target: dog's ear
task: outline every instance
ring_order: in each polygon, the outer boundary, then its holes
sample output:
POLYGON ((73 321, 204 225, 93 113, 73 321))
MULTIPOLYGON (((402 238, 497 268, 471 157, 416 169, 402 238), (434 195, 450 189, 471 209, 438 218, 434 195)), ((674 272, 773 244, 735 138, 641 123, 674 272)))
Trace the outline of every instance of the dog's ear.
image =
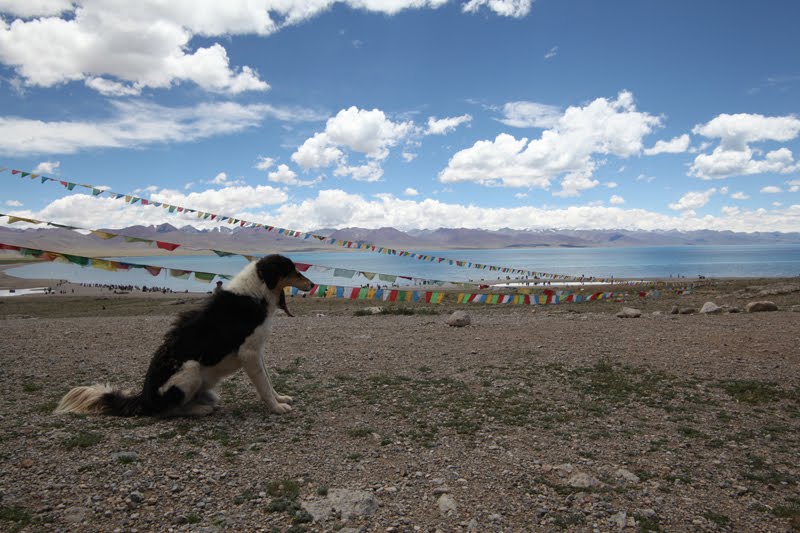
POLYGON ((275 289, 280 279, 287 274, 284 271, 283 265, 276 261, 271 256, 260 259, 256 266, 258 275, 270 290, 275 289))

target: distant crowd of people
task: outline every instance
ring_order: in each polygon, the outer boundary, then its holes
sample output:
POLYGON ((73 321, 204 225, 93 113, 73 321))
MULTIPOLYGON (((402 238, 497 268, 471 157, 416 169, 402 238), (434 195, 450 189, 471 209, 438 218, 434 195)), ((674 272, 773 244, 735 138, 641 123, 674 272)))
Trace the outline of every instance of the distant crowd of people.
POLYGON ((143 292, 160 293, 165 294, 178 292, 170 288, 153 286, 151 287, 126 284, 97 284, 81 283, 81 287, 90 287, 104 289, 113 291, 116 294, 123 294, 138 291, 143 292))

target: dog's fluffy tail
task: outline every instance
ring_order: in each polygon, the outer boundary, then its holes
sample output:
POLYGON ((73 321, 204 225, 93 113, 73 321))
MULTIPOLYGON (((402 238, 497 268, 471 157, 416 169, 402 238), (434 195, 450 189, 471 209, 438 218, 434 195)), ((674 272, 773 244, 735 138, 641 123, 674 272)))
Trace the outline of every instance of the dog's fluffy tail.
POLYGON ((134 416, 146 414, 143 403, 142 394, 135 395, 115 389, 107 384, 96 384, 91 386, 84 386, 73 388, 62 398, 54 412, 56 414, 72 413, 81 414, 99 414, 119 416, 134 416))

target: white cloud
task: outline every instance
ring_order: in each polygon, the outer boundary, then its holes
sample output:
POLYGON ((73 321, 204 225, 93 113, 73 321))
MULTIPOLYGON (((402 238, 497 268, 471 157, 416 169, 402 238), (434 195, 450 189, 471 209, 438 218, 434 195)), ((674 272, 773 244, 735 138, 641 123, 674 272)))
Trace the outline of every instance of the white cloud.
POLYGON ((280 164, 275 171, 269 172, 267 178, 270 182, 279 183, 292 186, 310 186, 320 182, 320 179, 306 181, 297 179, 297 173, 293 171, 285 164, 280 164))
POLYGON ((734 216, 740 213, 740 209, 738 207, 734 206, 722 206, 721 211, 724 215, 729 216, 734 216))
POLYGON ((467 114, 459 116, 439 119, 435 117, 428 117, 428 126, 425 133, 428 135, 443 135, 449 133, 457 128, 459 125, 470 122, 472 119, 471 115, 467 114))
POLYGON ((19 201, 15 200, 7 200, 5 203, 6 206, 11 207, 22 207, 23 203, 19 201))
POLYGON ((266 171, 274 165, 275 161, 273 158, 259 156, 256 164, 255 168, 262 171, 266 171))
MULTIPOLYGON (((407 9, 437 8, 445 4, 446 0, 283 0, 232 0, 224 2, 213 0, 177 0, 169 2, 142 0, 132 2, 77 0, 0 0, 0 11, 18 17, 8 22, 0 20, 0 62, 13 68, 26 85, 48 87, 72 81, 82 81, 89 87, 107 95, 137 94, 144 88, 168 88, 177 83, 192 82, 205 90, 234 94, 246 91, 264 91, 270 87, 251 66, 232 66, 226 48, 219 42, 231 36, 248 35, 268 36, 285 27, 303 22, 329 10, 334 4, 342 3, 356 9, 392 15, 407 9), (197 46, 197 37, 211 42, 206 46, 197 46)), ((463 5, 464 12, 476 12, 482 5, 500 16, 523 17, 530 11, 531 0, 473 0, 463 5)))
POLYGON ((689 174, 705 180, 722 179, 738 175, 748 175, 768 173, 778 173, 785 174, 800 170, 800 163, 794 161, 792 152, 786 146, 767 152, 763 159, 755 159, 761 152, 752 148, 750 144, 764 141, 783 142, 792 140, 800 135, 800 119, 793 116, 767 117, 756 114, 721 114, 706 124, 694 126, 692 133, 711 138, 721 139, 719 145, 709 154, 704 153, 697 155, 690 168, 689 174))
POLYGON ((750 196, 742 192, 737 192, 730 195, 730 198, 736 200, 745 200, 750 199, 750 196))
POLYGON ((618 183, 611 181, 609 182, 604 183, 605 186, 610 189, 616 188, 618 187, 618 183))
MULTIPOLYGON (((626 209, 615 206, 589 205, 560 208, 542 208, 526 205, 515 207, 482 207, 441 202, 433 199, 420 200, 382 195, 369 198, 339 190, 320 190, 315 197, 289 204, 285 191, 268 186, 258 187, 237 187, 186 194, 165 190, 151 196, 151 200, 166 202, 257 222, 306 231, 327 228, 357 227, 376 228, 391 226, 402 230, 447 227, 462 227, 495 230, 507 227, 515 229, 593 229, 686 230, 707 229, 751 232, 756 231, 796 231, 800 224, 800 205, 790 205, 779 210, 758 209, 714 216, 708 215, 698 217, 685 210, 679 217, 641 209, 626 209)), ((40 211, 16 210, 13 214, 44 220, 54 220, 83 227, 124 227, 137 224, 159 224, 167 222, 176 225, 190 224, 200 228, 215 227, 219 222, 199 219, 193 215, 170 215, 165 209, 151 206, 133 208, 121 200, 113 200, 101 195, 74 194, 56 200, 40 211)))
POLYGON ((409 187, 405 189, 403 194, 407 196, 415 196, 419 195, 419 193, 416 189, 409 187))
POLYGON ((681 230, 707 229, 739 231, 795 231, 800 225, 800 205, 789 206, 781 210, 742 211, 737 215, 716 217, 708 215, 698 217, 684 213, 678 217, 641 209, 626 209, 615 206, 574 206, 563 208, 539 208, 528 205, 516 207, 485 207, 447 203, 432 199, 416 200, 383 195, 369 199, 340 190, 321 190, 317 196, 300 202, 281 205, 271 218, 271 224, 303 230, 352 227, 378 228, 389 226, 403 230, 414 229, 435 229, 441 227, 462 227, 495 230, 507 227, 518 229, 617 229, 622 228, 648 230, 676 229, 681 230))
POLYGON ((635 181, 643 183, 650 183, 654 181, 656 177, 652 176, 650 176, 643 174, 639 174, 635 179, 635 181))
POLYGON ((777 208, 782 206, 783 205, 782 203, 778 201, 773 201, 771 205, 777 208))
POLYGON ((235 133, 258 125, 270 117, 280 120, 309 120, 314 114, 304 110, 289 110, 264 104, 243 105, 232 102, 219 102, 199 104, 193 107, 167 107, 143 101, 111 101, 113 112, 110 118, 98 122, 82 121, 46 121, 13 117, 0 117, 0 154, 24 155, 29 154, 70 154, 87 149, 132 147, 156 143, 185 142, 220 135, 235 133))
POLYGON ((517 139, 509 134, 502 133, 493 140, 482 140, 452 156, 446 168, 439 173, 439 180, 445 183, 466 182, 513 187, 533 187, 548 189, 554 179, 561 177, 562 190, 554 194, 565 196, 577 195, 581 190, 595 186, 600 183, 590 177, 600 162, 594 158, 595 154, 628 157, 641 153, 643 137, 661 123, 659 118, 636 110, 632 94, 624 90, 613 100, 599 98, 582 107, 570 107, 559 117, 556 125, 542 133, 541 137, 530 141, 526 138, 517 139))
POLYGON ((718 191, 715 187, 705 191, 691 191, 682 196, 678 202, 669 204, 669 208, 676 211, 684 211, 697 209, 706 205, 710 200, 711 196, 718 191))
POLYGON ((72 0, 0 0, 0 12, 5 13, 24 18, 29 18, 37 16, 54 16, 72 10, 72 0))
POLYGON ((788 189, 789 192, 796 192, 800 191, 800 179, 796 180, 790 180, 785 183, 789 186, 788 189))
POLYGON ((138 95, 141 91, 139 88, 99 77, 90 77, 85 80, 85 85, 105 96, 127 96, 138 95))
POLYGON ((520 128, 549 128, 557 126, 558 122, 561 117, 562 113, 561 109, 555 106, 526 101, 517 101, 504 104, 503 108, 504 118, 498 119, 500 122, 509 126, 520 128))
POLYGON ((625 203, 625 202, 624 198, 618 195, 612 195, 609 201, 610 205, 621 205, 625 203))
POLYGON ((57 174, 60 166, 60 161, 43 161, 38 164, 33 170, 34 175, 35 174, 53 175, 57 174))
POLYGON ((379 109, 363 110, 353 106, 338 112, 336 116, 329 118, 324 131, 316 133, 308 139, 292 154, 291 159, 304 170, 335 166, 334 174, 338 176, 350 176, 354 179, 364 181, 376 181, 384 174, 379 162, 388 157, 390 149, 418 131, 412 122, 393 122, 379 109), (349 164, 348 155, 345 150, 363 155, 366 159, 366 163, 353 165, 349 164))
POLYGON ((558 46, 554 46, 551 48, 545 53, 544 57, 547 61, 548 60, 556 56, 558 51, 558 46))
POLYGON ((417 158, 417 154, 408 152, 402 152, 401 156, 405 160, 403 161, 410 162, 417 158))
POLYGON ((256 186, 236 185, 218 189, 213 189, 185 194, 175 190, 163 189, 151 194, 150 198, 154 201, 189 207, 214 213, 225 214, 239 213, 243 210, 259 208, 284 203, 289 199, 287 193, 281 189, 270 186, 256 186))
POLYGON ((470 0, 462 6, 463 11, 473 13, 479 11, 480 8, 484 6, 499 15, 517 18, 521 18, 527 15, 530 11, 533 0, 470 0))
POLYGON ((774 186, 766 186, 760 189, 761 194, 762 193, 769 194, 779 194, 783 192, 783 191, 780 187, 774 186))
POLYGON ((682 153, 688 151, 690 140, 689 134, 685 134, 678 137, 676 137, 668 141, 659 140, 652 148, 646 149, 642 152, 646 155, 655 155, 663 153, 682 153))
POLYGON ((227 174, 224 172, 220 172, 209 182, 212 184, 218 185, 227 183, 228 179, 227 174))
POLYGON ((528 193, 523 192, 519 192, 514 194, 514 197, 518 199, 523 199, 528 197, 528 193))

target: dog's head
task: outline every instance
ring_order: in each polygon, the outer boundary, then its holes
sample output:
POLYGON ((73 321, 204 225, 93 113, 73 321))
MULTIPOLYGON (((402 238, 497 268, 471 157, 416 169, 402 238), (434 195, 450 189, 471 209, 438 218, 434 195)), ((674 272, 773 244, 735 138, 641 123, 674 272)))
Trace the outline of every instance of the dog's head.
POLYGON ((279 300, 279 306, 285 311, 288 316, 293 316, 289 311, 287 306, 284 292, 284 288, 290 286, 306 291, 311 290, 314 284, 307 278, 298 271, 295 265, 289 258, 279 255, 270 255, 260 259, 256 265, 256 270, 260 279, 264 282, 270 291, 278 294, 279 300))

